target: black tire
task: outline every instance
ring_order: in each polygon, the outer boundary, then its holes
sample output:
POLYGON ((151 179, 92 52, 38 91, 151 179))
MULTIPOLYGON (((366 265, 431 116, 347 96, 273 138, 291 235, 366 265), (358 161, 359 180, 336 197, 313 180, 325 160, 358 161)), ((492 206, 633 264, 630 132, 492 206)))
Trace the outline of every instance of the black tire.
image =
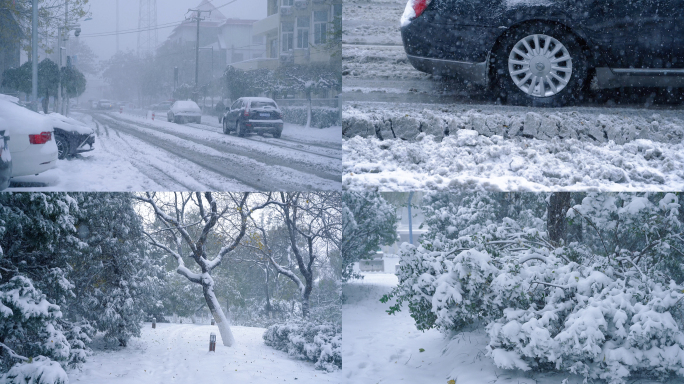
POLYGON ((245 137, 246 134, 245 131, 243 124, 239 122, 236 122, 236 135, 239 137, 245 137))
POLYGON ((504 34, 492 53, 490 64, 490 79, 496 99, 509 104, 536 106, 562 106, 584 98, 583 90, 588 79, 588 64, 581 45, 576 36, 562 26, 553 24, 536 23, 509 30, 504 34), (547 49, 547 56, 534 51, 547 49), (526 58, 516 52, 527 53, 526 58), (528 47, 536 53, 531 56, 528 47), (516 45, 522 48, 514 52, 516 45), (549 55, 558 49, 554 56, 549 55), (514 82, 514 76, 520 86, 514 82), (529 65, 516 64, 524 62, 529 65), (555 59, 556 63, 549 61, 555 59))
POLYGON ((230 133, 229 132, 226 121, 224 120, 222 124, 223 129, 223 133, 226 134, 230 133))
POLYGON ((181 121, 179 117, 174 116, 173 118, 173 122, 177 124, 181 124, 181 121))
POLYGON ((198 117, 196 120, 197 125, 198 124, 201 124, 201 117, 198 117))
POLYGON ((60 134, 56 134, 55 139, 58 151, 58 159, 63 160, 69 157, 70 157, 70 145, 68 141, 64 136, 60 134))
POLYGON ((282 131, 281 130, 277 130, 273 132, 273 137, 276 138, 280 138, 282 133, 282 131))

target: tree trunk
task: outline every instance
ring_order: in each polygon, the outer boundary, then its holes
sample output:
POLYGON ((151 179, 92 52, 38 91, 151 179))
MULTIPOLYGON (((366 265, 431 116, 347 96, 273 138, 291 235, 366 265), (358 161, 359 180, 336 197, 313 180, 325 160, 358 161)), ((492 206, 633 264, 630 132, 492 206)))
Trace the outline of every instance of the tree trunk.
POLYGON ((311 121, 312 115, 312 108, 311 91, 307 92, 308 103, 307 118, 306 128, 310 128, 311 121))
POLYGON ((306 284, 304 292, 302 294, 302 314, 305 319, 309 317, 310 311, 310 295, 312 291, 312 282, 307 277, 306 282, 306 284))
POLYGON ((202 284, 204 296, 210 311, 215 321, 220 333, 224 346, 231 347, 234 343, 234 339, 228 320, 224 314, 214 293, 212 285, 206 284, 202 284))
POLYGON ((569 192, 556 192, 550 196, 547 221, 547 228, 550 240, 555 243, 560 243, 561 240, 565 241, 567 239, 566 222, 566 215, 569 208, 570 208, 571 196, 569 192))

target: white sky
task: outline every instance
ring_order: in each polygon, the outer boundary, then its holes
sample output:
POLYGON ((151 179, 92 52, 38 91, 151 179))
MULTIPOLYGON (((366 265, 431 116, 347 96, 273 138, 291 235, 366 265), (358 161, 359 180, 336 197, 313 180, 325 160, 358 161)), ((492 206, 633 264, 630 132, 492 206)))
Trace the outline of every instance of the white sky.
MULTIPOLYGON (((90 0, 88 4, 92 14, 92 20, 81 22, 82 28, 81 42, 87 43, 93 50, 100 60, 106 60, 114 54, 116 49, 116 36, 94 37, 87 37, 87 34, 112 32, 116 32, 116 0, 90 0)), ((188 9, 197 7, 203 0, 156 0, 157 6, 157 24, 160 25, 183 20, 188 9)), ((258 20, 266 17, 267 0, 237 0, 233 3, 219 10, 228 18, 253 19, 258 20)), ((138 28, 139 0, 118 0, 120 20, 119 25, 119 30, 132 30, 138 28)), ((137 32, 119 35, 120 50, 137 50, 137 32)), ((161 44, 169 35, 173 29, 173 27, 158 29, 158 43, 161 44)), ((213 0, 212 3, 217 7, 221 6, 234 0, 213 0)))

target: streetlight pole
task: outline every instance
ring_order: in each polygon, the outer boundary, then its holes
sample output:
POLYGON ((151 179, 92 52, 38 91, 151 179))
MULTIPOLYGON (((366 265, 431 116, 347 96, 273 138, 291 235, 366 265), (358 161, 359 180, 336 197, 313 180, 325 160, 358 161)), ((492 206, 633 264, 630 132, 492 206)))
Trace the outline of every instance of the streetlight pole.
POLYGON ((38 0, 32 0, 32 101, 34 106, 34 110, 37 111, 38 109, 37 105, 38 83, 38 4, 38 0))

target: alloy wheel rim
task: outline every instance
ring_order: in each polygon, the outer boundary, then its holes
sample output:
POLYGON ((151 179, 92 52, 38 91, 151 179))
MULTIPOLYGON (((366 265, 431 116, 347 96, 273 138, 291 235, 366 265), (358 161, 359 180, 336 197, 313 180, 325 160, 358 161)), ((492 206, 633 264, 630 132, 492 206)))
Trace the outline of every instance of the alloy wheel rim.
POLYGON ((533 97, 547 97, 556 95, 566 87, 571 79, 573 70, 572 65, 572 58, 567 48, 559 41, 551 36, 540 34, 532 34, 518 41, 511 50, 508 60, 508 67, 509 73, 515 85, 523 92, 533 97))

